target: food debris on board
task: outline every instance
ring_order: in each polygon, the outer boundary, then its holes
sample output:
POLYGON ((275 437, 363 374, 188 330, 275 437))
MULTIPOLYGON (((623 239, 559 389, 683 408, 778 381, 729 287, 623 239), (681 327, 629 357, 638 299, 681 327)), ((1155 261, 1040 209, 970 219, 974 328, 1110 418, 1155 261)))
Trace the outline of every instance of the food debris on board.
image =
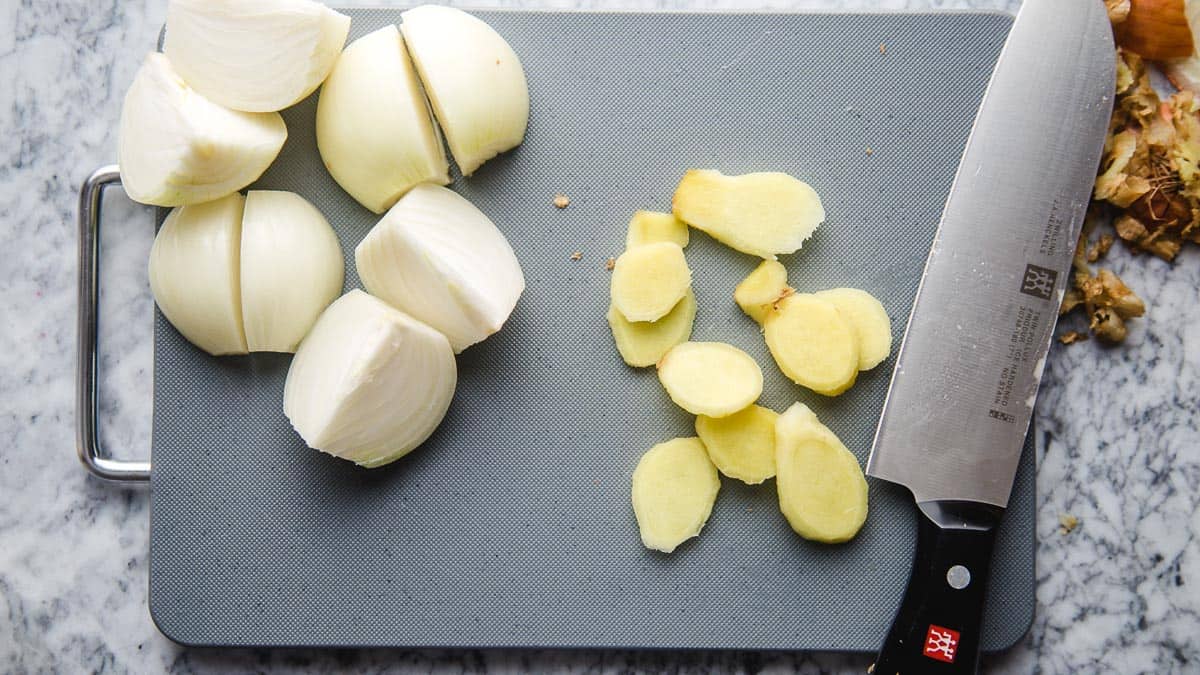
POLYGON ((1106 6, 1118 45, 1151 59, 1180 59, 1188 57, 1193 51, 1194 46, 1185 5, 1188 0, 1106 0, 1106 6))
POLYGON ((1086 249, 1086 259, 1088 263, 1093 263, 1106 255, 1114 242, 1113 236, 1109 234, 1103 234, 1086 249))
MULTIPOLYGON (((1117 274, 1107 269, 1101 269, 1094 273, 1088 264, 1094 253, 1098 259, 1101 250, 1107 250, 1102 237, 1094 245, 1088 246, 1088 240, 1097 223, 1096 218, 1089 218, 1085 223, 1074 258, 1071 280, 1072 287, 1066 291, 1060 310, 1060 315, 1066 315, 1078 308, 1083 309, 1088 319, 1088 329, 1095 336, 1108 343, 1121 343, 1127 336, 1126 320, 1142 316, 1145 312, 1145 306, 1142 300, 1127 287, 1117 274)), ((1079 338, 1068 339, 1067 335, 1076 331, 1070 331, 1059 338, 1063 345, 1083 341, 1079 338)))
POLYGON ((560 209, 564 209, 570 204, 570 200, 568 196, 561 193, 559 193, 554 196, 553 200, 553 204, 556 208, 560 209))
POLYGON ((1079 524, 1079 520, 1076 516, 1069 514, 1061 514, 1059 517, 1059 522, 1060 526, 1058 530, 1059 534, 1064 535, 1069 534, 1075 530, 1079 524))
POLYGON ((1180 91, 1163 100, 1153 88, 1145 60, 1131 52, 1118 49, 1118 75, 1115 105, 1099 176, 1095 184, 1094 199, 1110 206, 1116 235, 1132 250, 1149 252, 1167 261, 1173 260, 1187 242, 1200 243, 1200 118, 1200 104, 1191 91, 1180 91))
POLYGON ((1115 25, 1125 21, 1131 11, 1130 0, 1105 0, 1106 9, 1111 23, 1115 25))
POLYGON ((1087 333, 1082 333, 1075 330, 1071 330, 1066 332, 1059 337, 1059 340, 1062 344, 1067 345, 1081 341, 1085 341, 1090 338, 1087 333))
MULTIPOLYGON (((1187 244, 1200 244, 1200 99, 1200 55, 1187 22, 1184 0, 1153 3, 1107 0, 1105 4, 1117 41, 1114 106, 1088 219, 1079 240, 1072 278, 1059 312, 1064 316, 1079 308, 1087 314, 1088 332, 1109 343, 1120 343, 1128 334, 1126 322, 1145 313, 1145 303, 1110 269, 1091 270, 1090 265, 1101 262, 1118 239, 1134 254, 1145 252, 1172 263, 1187 244), (1156 64, 1179 91, 1163 96, 1156 90, 1150 76, 1156 64)), ((1064 345, 1082 341, 1085 334, 1070 329, 1058 338, 1064 345)))
POLYGON ((583 255, 581 251, 574 251, 570 256, 571 261, 578 261, 582 259, 583 255))

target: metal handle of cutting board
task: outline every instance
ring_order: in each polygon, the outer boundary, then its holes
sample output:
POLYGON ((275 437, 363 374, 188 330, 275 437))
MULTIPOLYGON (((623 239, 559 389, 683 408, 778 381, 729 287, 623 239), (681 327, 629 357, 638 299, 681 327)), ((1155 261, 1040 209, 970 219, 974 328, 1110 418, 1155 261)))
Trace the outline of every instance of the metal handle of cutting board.
POLYGON ((98 168, 86 179, 81 188, 78 215, 78 286, 76 396, 76 439, 78 456, 87 470, 101 479, 126 482, 142 482, 150 480, 151 462, 118 460, 104 454, 100 448, 97 431, 98 403, 98 314, 99 229, 102 193, 105 187, 120 183, 120 173, 116 164, 98 168))

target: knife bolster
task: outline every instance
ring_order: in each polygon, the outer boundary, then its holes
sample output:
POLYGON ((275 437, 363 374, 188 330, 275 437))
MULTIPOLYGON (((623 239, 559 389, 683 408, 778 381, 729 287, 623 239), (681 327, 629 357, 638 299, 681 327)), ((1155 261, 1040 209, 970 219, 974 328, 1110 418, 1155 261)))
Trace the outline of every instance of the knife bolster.
POLYGON ((914 562, 906 592, 872 671, 876 675, 892 675, 896 673, 976 673, 985 593, 995 535, 1003 509, 974 502, 950 501, 918 502, 918 533, 914 562))
POLYGON ((978 502, 948 501, 930 501, 916 503, 920 513, 939 528, 974 531, 993 530, 998 524, 1004 510, 995 506, 978 502))

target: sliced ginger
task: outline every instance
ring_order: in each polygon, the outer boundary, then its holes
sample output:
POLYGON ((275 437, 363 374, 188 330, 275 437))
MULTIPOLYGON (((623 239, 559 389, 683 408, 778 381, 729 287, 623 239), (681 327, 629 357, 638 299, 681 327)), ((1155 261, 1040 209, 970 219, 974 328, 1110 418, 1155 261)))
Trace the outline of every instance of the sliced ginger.
POLYGON ((672 348, 658 363, 658 377, 671 399, 683 409, 693 414, 718 418, 728 416, 751 405, 761 394, 763 382, 761 370, 753 358, 741 350, 727 344, 714 342, 684 342, 672 348))
POLYGON ((816 296, 832 304, 844 318, 848 320, 857 334, 859 346, 859 371, 871 370, 888 357, 891 351, 892 335, 890 318, 883 306, 875 297, 863 290, 852 288, 838 288, 817 292, 816 296))
POLYGON ((782 372, 794 382, 822 395, 837 396, 853 385, 859 371, 859 341, 854 327, 838 311, 834 305, 813 294, 792 294, 783 298, 769 309, 763 327, 766 343, 782 372))
POLYGON ((630 322, 614 307, 610 306, 607 317, 618 350, 625 363, 633 367, 645 367, 654 365, 674 346, 688 340, 691 334, 697 306, 694 294, 689 289, 686 294, 667 315, 654 322, 630 322))
POLYGON ((850 540, 858 533, 865 521, 868 509, 867 483, 857 459, 841 442, 833 432, 819 422, 814 414, 803 404, 796 403, 777 419, 775 440, 777 474, 776 478, 780 509, 794 531, 806 539, 826 543, 840 543, 850 540))
POLYGON ((708 451, 709 457, 722 474, 752 485, 761 483, 775 475, 775 425, 779 415, 771 409, 752 404, 743 410, 722 418, 714 418, 702 415, 696 417, 695 431, 708 451))
POLYGON ((665 241, 674 243, 685 249, 689 241, 689 231, 687 225, 675 218, 674 214, 640 210, 635 212, 629 223, 625 248, 630 249, 645 244, 665 241))
POLYGON ((656 321, 667 315, 686 294, 690 286, 691 274, 681 247, 674 242, 657 242, 634 247, 623 253, 615 262, 611 282, 612 305, 629 321, 656 321))
POLYGON ((720 480, 702 442, 697 437, 674 439, 654 446, 639 461, 632 478, 632 505, 639 526, 642 542, 647 548, 669 553, 686 540, 698 535, 709 517, 720 486, 720 480))
POLYGON ((825 213, 819 196, 809 185, 787 174, 774 172, 751 173, 737 176, 727 176, 712 170, 688 170, 679 184, 673 198, 673 213, 680 220, 703 231, 728 246, 742 252, 772 260, 779 254, 791 253, 799 249, 825 219, 825 213))
POLYGON ((787 286, 787 270, 779 261, 765 260, 735 288, 734 298, 739 307, 750 317, 761 324, 774 303, 793 290, 787 286))
POLYGON ((881 304, 871 295, 858 289, 840 288, 813 294, 800 294, 787 285, 787 270, 777 261, 764 261, 735 288, 734 299, 743 311, 762 325, 765 340, 777 364, 786 376, 798 384, 823 395, 836 396, 854 384, 859 370, 874 367, 891 353, 891 323, 881 304))

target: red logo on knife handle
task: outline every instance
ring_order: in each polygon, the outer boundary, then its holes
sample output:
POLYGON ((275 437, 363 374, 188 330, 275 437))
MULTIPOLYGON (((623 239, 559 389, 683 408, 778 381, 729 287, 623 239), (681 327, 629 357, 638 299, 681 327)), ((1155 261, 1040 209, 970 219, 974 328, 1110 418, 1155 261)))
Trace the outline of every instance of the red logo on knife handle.
POLYGON ((957 647, 959 643, 960 632, 930 623, 926 638, 923 653, 926 657, 948 663, 954 663, 957 647))

